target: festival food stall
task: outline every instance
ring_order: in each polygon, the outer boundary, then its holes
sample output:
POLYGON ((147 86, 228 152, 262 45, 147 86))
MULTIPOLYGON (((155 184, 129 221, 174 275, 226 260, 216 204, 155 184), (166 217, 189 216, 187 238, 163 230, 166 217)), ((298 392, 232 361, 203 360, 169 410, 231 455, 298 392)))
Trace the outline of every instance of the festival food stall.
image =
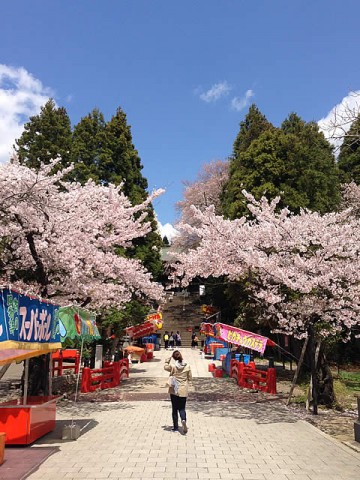
POLYGON ((135 325, 125 328, 125 331, 132 341, 152 334, 156 332, 162 328, 162 312, 156 312, 148 315, 143 323, 135 325))
POLYGON ((28 396, 29 359, 33 357, 39 357, 61 348, 58 319, 58 306, 36 298, 25 295, 12 289, 7 288, 1 290, 0 305, 0 366, 6 365, 13 362, 25 360, 24 389, 23 397, 16 400, 0 403, 0 430, 6 434, 6 444, 29 444, 55 428, 56 408, 56 401, 58 397, 50 395, 38 396, 28 396))
MULTIPOLYGON (((250 360, 250 355, 244 352, 250 350, 263 354, 267 346, 276 346, 276 344, 270 339, 261 335, 232 326, 221 323, 209 323, 203 322, 200 327, 200 332, 208 337, 212 342, 208 344, 208 348, 215 358, 214 351, 222 351, 223 343, 217 343, 217 340, 220 340, 236 347, 240 347, 243 353, 234 353, 235 359, 239 360, 241 356, 243 363, 248 364, 250 360)), ((229 374, 230 366, 231 354, 230 347, 226 356, 225 369, 229 374)))
POLYGON ((146 361, 146 350, 143 348, 131 345, 124 348, 124 352, 126 352, 130 364, 134 362, 139 362, 146 361))

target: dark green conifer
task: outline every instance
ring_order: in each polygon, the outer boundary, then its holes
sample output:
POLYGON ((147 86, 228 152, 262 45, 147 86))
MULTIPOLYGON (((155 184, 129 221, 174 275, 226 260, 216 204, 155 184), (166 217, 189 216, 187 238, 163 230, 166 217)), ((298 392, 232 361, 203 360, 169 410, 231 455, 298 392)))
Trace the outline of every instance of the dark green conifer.
POLYGON ((338 160, 338 165, 342 175, 342 181, 345 183, 353 181, 357 184, 360 184, 360 116, 359 114, 352 124, 349 130, 344 137, 343 143, 342 143, 338 160))
POLYGON ((30 121, 25 124, 23 133, 14 146, 20 162, 31 168, 39 169, 40 163, 48 164, 50 160, 60 156, 62 160, 62 166, 68 166, 70 162, 70 154, 72 141, 71 124, 67 113, 64 107, 56 107, 54 100, 49 99, 43 107, 38 115, 30 117, 30 121))

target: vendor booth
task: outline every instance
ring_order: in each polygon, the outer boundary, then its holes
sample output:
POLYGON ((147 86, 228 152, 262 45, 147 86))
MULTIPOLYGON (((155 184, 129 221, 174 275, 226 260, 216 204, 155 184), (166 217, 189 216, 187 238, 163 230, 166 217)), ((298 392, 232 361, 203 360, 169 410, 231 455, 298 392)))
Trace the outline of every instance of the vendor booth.
MULTIPOLYGON (((224 369, 231 377, 236 378, 239 387, 250 388, 263 391, 272 394, 276 394, 276 372, 273 366, 269 367, 266 372, 256 369, 255 362, 251 360, 251 356, 245 353, 245 348, 263 354, 267 346, 276 346, 275 342, 268 338, 255 333, 240 329, 233 326, 220 323, 201 323, 201 333, 212 339, 220 340, 229 344, 228 352, 223 360, 223 366, 217 369, 214 364, 209 365, 209 371, 213 372, 215 377, 221 377, 224 369), (230 349, 231 345, 236 348, 235 352, 230 349)), ((213 351, 219 351, 223 348, 223 343, 217 343, 213 340, 210 344, 213 351)))
POLYGON ((156 312, 148 315, 143 323, 135 325, 125 328, 125 333, 129 336, 131 340, 136 340, 142 337, 148 336, 155 333, 162 328, 162 312, 156 312))
POLYGON ((16 400, 0 403, 0 431, 6 434, 6 444, 29 444, 55 428, 56 408, 56 397, 51 395, 37 396, 28 396, 29 359, 33 357, 40 357, 61 348, 58 319, 58 306, 23 294, 11 289, 2 289, 0 300, 0 366, 6 365, 13 362, 25 360, 24 389, 23 397, 16 400))

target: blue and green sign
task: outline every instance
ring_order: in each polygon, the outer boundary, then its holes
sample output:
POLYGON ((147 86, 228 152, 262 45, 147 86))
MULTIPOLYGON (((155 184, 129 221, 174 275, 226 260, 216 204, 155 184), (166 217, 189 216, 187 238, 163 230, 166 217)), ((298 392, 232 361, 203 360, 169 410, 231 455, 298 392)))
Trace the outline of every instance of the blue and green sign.
POLYGON ((19 348, 30 349, 50 347, 60 343, 59 321, 58 314, 59 307, 55 305, 25 295, 9 289, 3 289, 0 293, 0 336, 1 348, 19 348))

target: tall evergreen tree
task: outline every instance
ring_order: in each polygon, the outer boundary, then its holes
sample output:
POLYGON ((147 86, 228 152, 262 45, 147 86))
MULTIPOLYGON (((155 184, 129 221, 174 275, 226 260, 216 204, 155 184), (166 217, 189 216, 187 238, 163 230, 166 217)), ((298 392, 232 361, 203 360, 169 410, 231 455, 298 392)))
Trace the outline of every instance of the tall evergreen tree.
POLYGON ((283 123, 281 127, 284 132, 289 136, 293 135, 297 138, 297 143, 294 150, 296 171, 294 179, 294 188, 299 192, 305 193, 306 199, 304 204, 294 205, 294 211, 304 206, 310 209, 324 213, 334 210, 338 207, 340 200, 340 185, 339 170, 333 152, 333 148, 325 138, 322 132, 320 132, 317 123, 311 122, 307 123, 296 114, 292 113, 283 123))
MULTIPOLYGON (((126 114, 119 107, 115 114, 107 124, 102 114, 98 109, 94 109, 89 115, 83 118, 74 128, 72 154, 72 160, 75 165, 73 174, 75 180, 84 183, 88 178, 105 185, 112 183, 116 185, 123 183, 123 190, 134 205, 141 203, 147 196, 147 181, 141 172, 143 167, 139 155, 132 142, 131 128, 127 123, 126 114)), ((162 265, 160 257, 160 251, 162 244, 162 239, 158 232, 153 207, 149 204, 147 220, 151 222, 152 230, 143 238, 134 240, 134 247, 126 252, 127 256, 140 259, 156 279, 162 272, 162 265)))
POLYGON ((71 155, 71 160, 74 165, 74 169, 71 173, 72 177, 77 181, 83 184, 90 178, 98 183, 102 182, 100 167, 103 156, 104 156, 105 134, 106 123, 103 114, 97 109, 95 109, 85 117, 81 119, 79 123, 74 127, 72 148, 71 155))
POLYGON ((39 169, 40 163, 49 163, 50 160, 60 156, 62 159, 62 165, 66 166, 69 164, 72 139, 71 126, 70 120, 64 107, 56 107, 54 100, 49 99, 43 107, 38 115, 30 117, 30 121, 25 124, 23 133, 14 146, 20 162, 31 168, 39 169))
POLYGON ((246 151, 254 140, 258 138, 265 131, 273 128, 272 124, 268 121, 255 104, 252 104, 244 120, 240 124, 240 129, 233 146, 233 159, 236 159, 240 153, 246 151))
POLYGON ((146 198, 147 180, 142 175, 141 171, 143 167, 139 155, 132 142, 131 128, 127 123, 126 114, 118 107, 116 113, 106 125, 105 130, 105 143, 103 147, 103 154, 99 163, 100 176, 101 182, 118 184, 124 181, 124 192, 130 199, 135 204, 139 203, 146 198))
POLYGON ((307 123, 295 114, 291 114, 283 123, 280 129, 271 128, 265 131, 234 159, 230 173, 230 179, 224 194, 226 213, 230 218, 235 218, 248 213, 245 200, 241 192, 244 188, 258 198, 265 194, 270 198, 280 195, 282 199, 281 205, 289 206, 293 212, 299 211, 300 207, 322 212, 326 212, 336 208, 340 200, 339 180, 338 169, 330 145, 319 130, 317 125, 313 122, 307 123))
POLYGON ((342 173, 342 178, 343 182, 348 182, 353 181, 357 184, 360 184, 360 114, 353 122, 342 143, 338 160, 338 164, 339 168, 342 173))
POLYGON ((230 218, 235 218, 238 214, 238 212, 243 210, 242 206, 244 197, 241 192, 242 188, 238 189, 242 184, 242 173, 240 168, 241 162, 240 157, 260 135, 266 131, 275 129, 272 125, 261 112, 255 104, 251 105, 245 119, 240 124, 240 129, 234 143, 232 157, 230 158, 229 175, 229 179, 224 188, 221 200, 223 213, 230 218))

